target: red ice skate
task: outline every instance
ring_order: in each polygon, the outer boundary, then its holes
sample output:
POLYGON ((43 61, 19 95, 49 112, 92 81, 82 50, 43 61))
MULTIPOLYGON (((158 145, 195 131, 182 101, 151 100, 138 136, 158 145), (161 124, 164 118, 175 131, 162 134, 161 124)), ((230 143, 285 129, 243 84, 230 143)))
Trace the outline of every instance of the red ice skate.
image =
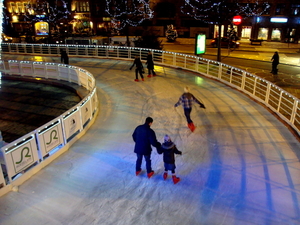
POLYGON ((173 183, 176 184, 180 181, 180 178, 178 177, 175 176, 177 175, 172 175, 173 183))
POLYGON ((163 176, 164 180, 166 180, 168 176, 168 173, 166 172, 164 172, 163 176))
POLYGON ((192 122, 188 124, 189 129, 193 132, 194 132, 195 128, 196 128, 194 124, 192 123, 194 122, 192 122))
POLYGON ((151 172, 147 174, 147 175, 149 179, 154 175, 154 171, 151 171, 151 172))

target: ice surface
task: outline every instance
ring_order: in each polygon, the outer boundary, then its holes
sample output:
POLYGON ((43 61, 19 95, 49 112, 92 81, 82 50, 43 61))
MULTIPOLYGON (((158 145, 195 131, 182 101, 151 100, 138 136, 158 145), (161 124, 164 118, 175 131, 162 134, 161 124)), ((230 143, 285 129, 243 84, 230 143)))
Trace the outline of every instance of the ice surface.
MULTIPOLYGON (((87 59, 71 58, 69 63, 86 69, 95 75, 97 82, 100 110, 97 120, 85 135, 71 147, 69 151, 18 188, 20 192, 12 192, 0 198, 0 225, 29 225, 33 224, 70 225, 91 224, 118 225, 137 224, 150 225, 154 224, 165 225, 211 225, 220 224, 225 225, 300 224, 299 211, 300 183, 299 142, 283 123, 276 118, 266 109, 238 91, 216 81, 187 72, 166 67, 156 66, 158 77, 146 78, 144 82, 134 82, 134 71, 128 71, 132 62, 103 59, 87 59), (133 151, 134 144, 131 135, 136 126, 142 124, 147 116, 153 117, 154 121, 152 127, 156 133, 158 140, 162 142, 164 134, 169 134, 183 155, 176 157, 176 173, 182 180, 175 186, 170 177, 164 182, 162 175, 164 170, 162 158, 153 148, 152 163, 155 174, 151 179, 147 179, 144 162, 141 176, 135 177, 135 163, 136 157, 133 151), (186 85, 190 87, 192 93, 205 104, 206 110, 195 105, 191 115, 197 128, 193 134, 187 127, 182 108, 174 106, 186 85)), ((54 58, 43 58, 50 61, 54 58)))

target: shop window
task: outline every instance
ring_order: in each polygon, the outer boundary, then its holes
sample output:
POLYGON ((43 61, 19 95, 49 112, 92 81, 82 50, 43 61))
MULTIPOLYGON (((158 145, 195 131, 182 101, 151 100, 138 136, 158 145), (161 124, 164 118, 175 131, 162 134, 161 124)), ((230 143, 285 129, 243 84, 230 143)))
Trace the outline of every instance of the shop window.
POLYGON ((267 40, 268 36, 268 28, 259 28, 258 35, 258 39, 267 40))
POLYGON ((242 30, 241 37, 244 38, 250 38, 251 37, 251 33, 252 27, 244 26, 243 25, 242 30))
POLYGON ((89 12, 90 10, 89 6, 89 2, 83 2, 79 1, 81 2, 76 2, 76 7, 75 11, 80 12, 89 12))
POLYGON ((295 40, 296 29, 288 29, 288 31, 285 38, 285 42, 293 43, 295 40))
POLYGON ((275 29, 272 30, 271 40, 274 41, 280 41, 281 39, 281 30, 275 28, 275 29))
MULTIPOLYGON (((219 29, 219 26, 218 25, 214 25, 214 36, 212 37, 216 38, 220 35, 218 33, 219 29)), ((221 37, 223 37, 224 31, 224 25, 221 25, 221 37)))
POLYGON ((17 7, 16 9, 16 4, 13 2, 10 3, 11 8, 11 12, 12 12, 16 13, 17 7))
POLYGON ((44 35, 48 35, 49 33, 49 26, 47 22, 39 22, 35 23, 35 31, 36 35, 42 36, 44 35))

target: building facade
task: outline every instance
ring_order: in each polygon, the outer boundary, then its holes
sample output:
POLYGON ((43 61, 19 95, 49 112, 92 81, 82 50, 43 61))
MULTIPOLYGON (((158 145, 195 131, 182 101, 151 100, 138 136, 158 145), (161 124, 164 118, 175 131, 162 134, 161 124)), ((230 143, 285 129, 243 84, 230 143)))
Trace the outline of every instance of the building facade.
MULTIPOLYGON (((47 34, 43 32, 38 35, 37 31, 48 29, 51 34, 57 33, 66 36, 83 36, 100 35, 105 36, 122 35, 122 31, 115 30, 111 22, 111 18, 105 10, 107 1, 103 0, 60 0, 64 6, 64 2, 68 7, 68 16, 56 23, 56 25, 50 24, 48 28, 45 23, 40 23, 39 26, 34 25, 39 22, 48 22, 42 18, 34 22, 30 21, 29 13, 42 17, 42 12, 33 11, 28 7, 28 3, 33 4, 40 0, 25 1, 21 0, 6 0, 4 3, 8 20, 9 29, 5 30, 14 30, 17 34, 24 35, 43 36, 47 34)), ((241 15, 243 19, 241 25, 233 25, 231 20, 222 22, 221 36, 226 36, 228 30, 233 26, 240 38, 259 39, 270 41, 290 42, 297 43, 300 41, 300 4, 299 0, 283 1, 285 0, 268 0, 270 7, 261 16, 249 16, 241 15)), ((205 33, 208 39, 218 36, 218 27, 219 26, 201 21, 182 13, 181 8, 186 2, 183 0, 152 0, 149 5, 153 11, 153 18, 136 27, 130 27, 129 32, 130 35, 140 35, 146 30, 153 32, 158 36, 164 36, 168 25, 172 25, 177 29, 178 37, 194 37, 198 33, 205 33)), ((53 2, 56 0, 47 0, 47 2, 53 2)), ((253 5, 258 2, 254 0, 253 5)), ((62 5, 60 8, 66 10, 62 5)))

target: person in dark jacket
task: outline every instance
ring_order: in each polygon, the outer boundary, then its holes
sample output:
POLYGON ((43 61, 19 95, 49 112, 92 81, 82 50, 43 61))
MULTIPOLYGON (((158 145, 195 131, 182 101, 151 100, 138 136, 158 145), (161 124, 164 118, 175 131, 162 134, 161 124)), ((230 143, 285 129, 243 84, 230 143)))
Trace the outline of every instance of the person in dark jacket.
POLYGON ((279 63, 279 55, 277 51, 276 51, 271 59, 272 63, 272 69, 271 73, 274 73, 272 74, 277 75, 278 70, 277 67, 279 63))
POLYGON ((132 66, 130 67, 130 71, 134 66, 135 64, 136 68, 135 71, 136 77, 135 81, 139 81, 138 76, 139 73, 141 75, 139 76, 143 79, 141 80, 144 81, 143 72, 144 74, 143 65, 139 56, 136 56, 132 66))
POLYGON ((61 63, 68 64, 69 64, 69 58, 67 54, 66 50, 61 49, 60 51, 61 55, 61 63))
POLYGON ((164 143, 161 146, 158 152, 160 154, 164 153, 163 154, 163 159, 164 163, 165 171, 163 175, 164 180, 166 180, 168 176, 168 171, 170 170, 172 173, 172 177, 174 184, 178 183, 180 181, 180 177, 176 177, 175 170, 176 169, 175 162, 175 154, 182 154, 182 152, 178 150, 176 146, 172 141, 169 135, 165 135, 164 139, 164 143))
POLYGON ((152 53, 149 51, 147 57, 146 66, 147 64, 148 73, 148 77, 149 77, 153 76, 151 75, 156 76, 156 74, 154 70, 154 65, 152 53))
POLYGON ((188 126, 191 129, 192 133, 195 129, 195 127, 192 120, 191 119, 190 115, 192 110, 192 106, 194 102, 199 104, 201 108, 205 108, 204 104, 200 102, 197 98, 193 97, 195 96, 189 92, 189 88, 187 87, 184 88, 184 92, 181 96, 178 101, 178 102, 173 106, 176 107, 180 104, 181 104, 184 110, 184 113, 187 120, 188 126))
POLYGON ((161 145, 161 143, 157 141, 155 132, 150 128, 153 122, 153 120, 151 117, 147 117, 144 124, 136 127, 132 135, 133 141, 134 139, 135 145, 134 152, 135 152, 137 156, 136 165, 136 175, 139 175, 141 171, 142 160, 144 156, 144 158, 146 162, 147 175, 149 179, 153 176, 154 172, 152 169, 151 164, 151 157, 152 149, 151 145, 157 148, 158 150, 161 145))

